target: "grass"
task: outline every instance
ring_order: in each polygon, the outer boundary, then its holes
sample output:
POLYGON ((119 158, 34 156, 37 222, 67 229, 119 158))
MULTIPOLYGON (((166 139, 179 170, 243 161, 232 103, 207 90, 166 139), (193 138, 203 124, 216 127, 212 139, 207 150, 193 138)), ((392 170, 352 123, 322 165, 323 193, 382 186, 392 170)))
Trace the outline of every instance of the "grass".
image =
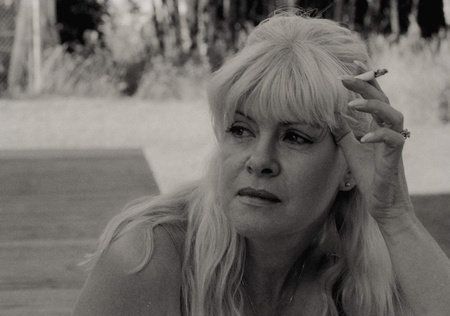
POLYGON ((88 57, 76 53, 71 54, 66 51, 64 46, 56 46, 45 51, 42 69, 42 80, 43 84, 42 89, 42 94, 49 94, 67 96, 112 96, 119 96, 117 79, 119 71, 114 66, 112 59, 106 51, 101 49, 95 49, 93 54, 88 57))
MULTIPOLYGON (((43 70, 44 94, 64 96, 117 97, 127 84, 127 78, 140 75, 128 72, 138 72, 144 69, 134 96, 140 99, 157 100, 194 100, 205 95, 204 83, 208 72, 206 63, 196 64, 189 62, 182 66, 175 66, 171 63, 157 57, 149 64, 134 63, 139 66, 135 69, 121 62, 115 62, 113 54, 104 49, 93 49, 93 53, 86 58, 79 54, 69 54, 60 46, 51 49, 45 53, 43 70)), ((405 114, 415 124, 436 124, 438 120, 439 102, 445 89, 450 90, 450 38, 443 38, 438 49, 436 42, 426 42, 420 39, 417 25, 412 24, 410 33, 395 43, 382 36, 372 36, 367 43, 373 59, 374 66, 388 68, 389 74, 379 79, 392 104, 405 114)))

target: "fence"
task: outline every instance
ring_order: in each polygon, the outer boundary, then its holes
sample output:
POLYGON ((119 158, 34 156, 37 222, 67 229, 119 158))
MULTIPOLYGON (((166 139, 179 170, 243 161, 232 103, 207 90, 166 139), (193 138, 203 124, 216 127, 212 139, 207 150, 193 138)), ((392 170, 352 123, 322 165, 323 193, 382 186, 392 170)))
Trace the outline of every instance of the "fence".
POLYGON ((41 73, 42 47, 48 40, 49 36, 55 35, 55 30, 48 29, 48 25, 52 25, 51 28, 55 28, 55 1, 51 0, 0 0, 0 95, 7 91, 13 94, 17 92, 24 92, 39 93, 41 88, 41 73), (48 34, 44 39, 43 34, 48 34))
POLYGON ((15 1, 12 0, 8 1, 4 0, 0 0, 0 95, 7 90, 7 82, 9 65, 10 61, 10 57, 14 41, 15 20, 16 12, 16 8, 15 1))

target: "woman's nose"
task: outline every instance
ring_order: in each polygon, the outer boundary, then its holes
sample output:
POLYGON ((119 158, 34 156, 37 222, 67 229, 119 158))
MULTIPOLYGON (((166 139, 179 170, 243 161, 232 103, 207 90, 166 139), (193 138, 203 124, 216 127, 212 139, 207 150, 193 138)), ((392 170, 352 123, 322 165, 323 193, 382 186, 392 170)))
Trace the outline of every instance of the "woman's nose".
POLYGON ((280 172, 280 164, 276 158, 276 154, 274 149, 269 146, 263 144, 257 147, 247 161, 245 166, 248 173, 256 175, 256 176, 271 177, 277 176, 280 172))

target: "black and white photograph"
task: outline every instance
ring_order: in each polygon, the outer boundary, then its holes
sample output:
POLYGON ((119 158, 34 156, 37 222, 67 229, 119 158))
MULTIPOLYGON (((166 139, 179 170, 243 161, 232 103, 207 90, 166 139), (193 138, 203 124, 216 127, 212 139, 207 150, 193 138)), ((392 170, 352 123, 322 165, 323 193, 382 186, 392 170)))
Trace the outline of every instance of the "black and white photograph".
POLYGON ((450 316, 450 0, 0 0, 0 316, 450 316))

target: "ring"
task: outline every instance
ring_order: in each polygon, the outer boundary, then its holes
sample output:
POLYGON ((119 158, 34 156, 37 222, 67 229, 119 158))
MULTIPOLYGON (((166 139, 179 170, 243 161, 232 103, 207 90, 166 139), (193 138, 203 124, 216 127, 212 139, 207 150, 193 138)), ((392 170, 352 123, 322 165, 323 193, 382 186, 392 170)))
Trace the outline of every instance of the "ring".
POLYGON ((411 133, 410 132, 408 129, 402 129, 404 130, 400 131, 400 133, 405 139, 410 138, 411 133))

